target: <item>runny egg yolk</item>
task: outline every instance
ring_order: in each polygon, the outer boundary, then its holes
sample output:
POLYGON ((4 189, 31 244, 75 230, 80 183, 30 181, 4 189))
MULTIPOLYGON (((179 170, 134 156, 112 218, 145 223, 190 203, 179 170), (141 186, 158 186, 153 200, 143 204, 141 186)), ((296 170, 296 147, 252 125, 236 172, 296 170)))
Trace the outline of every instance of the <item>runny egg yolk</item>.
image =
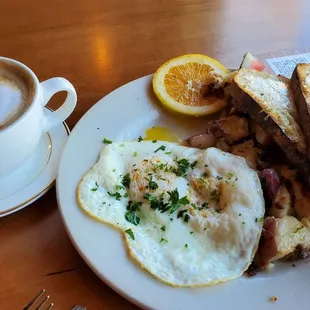
POLYGON ((181 140, 174 132, 167 128, 156 126, 146 130, 146 136, 145 134, 144 140, 155 140, 171 142, 179 143, 181 140))

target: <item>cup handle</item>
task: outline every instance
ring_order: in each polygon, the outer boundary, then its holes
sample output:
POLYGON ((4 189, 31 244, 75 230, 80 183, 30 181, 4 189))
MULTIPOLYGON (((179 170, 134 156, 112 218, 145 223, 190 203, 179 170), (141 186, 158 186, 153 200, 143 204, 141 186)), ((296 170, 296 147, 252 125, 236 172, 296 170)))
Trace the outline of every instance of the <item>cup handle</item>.
POLYGON ((66 99, 62 105, 55 111, 49 115, 44 117, 43 129, 46 131, 50 130, 53 127, 60 124, 67 119, 74 109, 76 105, 77 99, 77 95, 75 90, 72 84, 68 80, 59 77, 55 77, 47 80, 40 83, 41 90, 43 98, 42 103, 44 107, 48 103, 52 96, 58 92, 62 91, 66 91, 67 95, 66 99))

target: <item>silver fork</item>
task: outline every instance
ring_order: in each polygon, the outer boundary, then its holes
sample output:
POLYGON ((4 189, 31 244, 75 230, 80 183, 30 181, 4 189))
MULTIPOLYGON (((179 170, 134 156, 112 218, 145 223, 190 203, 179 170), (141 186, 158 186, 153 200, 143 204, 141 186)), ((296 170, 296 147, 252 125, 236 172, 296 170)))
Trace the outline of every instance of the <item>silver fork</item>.
MULTIPOLYGON (((50 297, 48 294, 40 303, 41 296, 42 297, 46 291, 46 289, 42 289, 33 300, 31 300, 27 306, 22 309, 23 310, 31 310, 29 309, 38 310, 43 310, 43 306, 46 304, 50 297), (31 308, 32 306, 37 308, 31 308), (40 302, 39 304, 36 302, 40 302), (37 306, 35 305, 36 303, 37 305, 37 306)), ((52 303, 50 303, 46 310, 50 310, 53 308, 54 304, 52 303)))

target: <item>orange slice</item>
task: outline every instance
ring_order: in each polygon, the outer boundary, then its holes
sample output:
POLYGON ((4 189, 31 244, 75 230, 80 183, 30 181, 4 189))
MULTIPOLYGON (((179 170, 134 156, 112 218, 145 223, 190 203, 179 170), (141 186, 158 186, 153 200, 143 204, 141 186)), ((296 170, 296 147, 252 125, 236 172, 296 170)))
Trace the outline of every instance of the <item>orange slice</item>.
POLYGON ((225 67, 214 59, 204 55, 196 54, 188 54, 170 60, 161 66, 154 75, 153 80, 153 88, 156 95, 164 106, 174 111, 188 115, 200 116, 210 114, 217 112, 225 107, 227 103, 226 98, 215 93, 208 91, 215 85, 220 88, 224 85, 226 79, 230 73, 225 67))

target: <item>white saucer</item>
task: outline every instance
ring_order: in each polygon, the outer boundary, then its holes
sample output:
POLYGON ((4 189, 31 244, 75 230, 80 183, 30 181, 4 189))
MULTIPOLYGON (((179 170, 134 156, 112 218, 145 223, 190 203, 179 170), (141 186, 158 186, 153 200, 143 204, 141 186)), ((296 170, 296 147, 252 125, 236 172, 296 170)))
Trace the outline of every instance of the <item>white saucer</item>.
MULTIPOLYGON (((56 177, 61 154, 67 140, 70 131, 66 123, 62 123, 62 124, 54 128, 49 132, 43 135, 35 153, 17 170, 8 176, 0 178, 0 217, 2 217, 15 212, 31 204, 47 192, 54 184, 56 177)), ((44 113, 48 114, 53 112, 46 107, 44 113)))

